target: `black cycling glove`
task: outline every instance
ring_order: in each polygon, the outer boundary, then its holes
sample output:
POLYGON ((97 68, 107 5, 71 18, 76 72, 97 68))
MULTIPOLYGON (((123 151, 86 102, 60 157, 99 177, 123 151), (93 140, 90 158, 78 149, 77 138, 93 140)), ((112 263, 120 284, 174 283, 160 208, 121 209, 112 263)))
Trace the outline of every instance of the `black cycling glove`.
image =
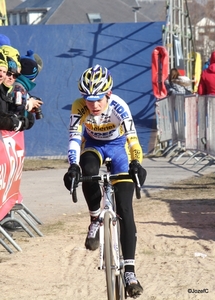
POLYGON ((132 160, 130 164, 129 165, 129 174, 134 182, 136 183, 136 179, 135 174, 137 174, 139 179, 140 185, 142 186, 144 184, 147 174, 146 170, 143 168, 137 160, 132 160))
POLYGON ((70 192, 71 188, 72 179, 75 178, 75 183, 74 187, 75 189, 78 185, 78 184, 80 177, 81 172, 80 171, 80 167, 76 164, 71 164, 69 168, 67 173, 64 175, 64 179, 63 177, 65 187, 66 187, 70 192))

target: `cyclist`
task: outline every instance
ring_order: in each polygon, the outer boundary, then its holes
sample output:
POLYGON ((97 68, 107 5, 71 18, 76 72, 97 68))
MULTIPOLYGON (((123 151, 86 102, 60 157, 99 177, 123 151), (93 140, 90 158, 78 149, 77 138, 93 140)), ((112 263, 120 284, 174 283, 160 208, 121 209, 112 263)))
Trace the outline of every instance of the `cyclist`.
MULTIPOLYGON (((111 173, 125 173, 129 172, 135 182, 134 170, 137 169, 140 183, 142 186, 146 177, 146 171, 141 165, 143 155, 129 107, 121 98, 116 95, 112 94, 113 80, 109 70, 99 65, 96 65, 84 71, 79 80, 78 87, 82 97, 77 99, 72 105, 70 121, 70 134, 68 152, 68 160, 70 164, 68 171, 64 176, 64 184, 70 191, 72 178, 76 177, 76 184, 80 175, 80 166, 82 171, 83 176, 92 175, 97 175, 102 164, 107 157, 112 158, 112 166, 111 173), (131 161, 129 165, 128 151, 131 157, 131 161)), ((114 183, 117 213, 120 217, 121 239, 122 250, 124 258, 126 288, 128 295, 132 298, 138 297, 144 290, 135 276, 135 268, 136 229, 133 212, 132 203, 134 188, 134 183, 131 179, 114 183)), ((101 193, 100 187, 97 182, 90 183, 85 181, 82 185, 83 192, 88 206, 90 217, 90 223, 85 243, 86 249, 95 250, 99 247, 99 221, 101 193)))

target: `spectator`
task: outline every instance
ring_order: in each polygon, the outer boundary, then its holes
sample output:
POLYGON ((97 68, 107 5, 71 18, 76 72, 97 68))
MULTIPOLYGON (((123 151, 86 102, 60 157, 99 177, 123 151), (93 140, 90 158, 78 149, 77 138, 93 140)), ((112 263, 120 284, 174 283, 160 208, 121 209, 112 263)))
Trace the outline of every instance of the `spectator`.
POLYGON ((16 62, 11 58, 9 57, 7 57, 8 67, 8 71, 7 71, 5 79, 3 83, 3 84, 6 88, 7 86, 8 92, 12 90, 13 86, 14 83, 16 79, 20 74, 19 72, 18 74, 18 70, 16 62))
POLYGON ((26 126, 25 119, 19 119, 16 115, 9 113, 9 106, 11 102, 11 96, 9 96, 8 91, 8 87, 7 87, 2 83, 5 81, 7 72, 8 72, 8 64, 10 64, 10 68, 13 64, 13 67, 17 67, 16 63, 12 58, 5 56, 3 52, 0 47, 0 130, 17 131, 26 129, 26 126))
MULTIPOLYGON (((38 74, 38 67, 36 62, 33 56, 28 56, 29 50, 27 56, 21 57, 20 61, 21 71, 21 75, 18 71, 18 67, 15 61, 11 58, 7 56, 8 66, 8 71, 6 72, 6 76, 2 86, 4 93, 5 98, 8 100, 4 101, 5 105, 5 111, 12 114, 16 113, 18 120, 25 120, 25 127, 20 129, 29 129, 33 126, 34 122, 34 116, 31 112, 35 107, 39 107, 43 102, 39 100, 33 98, 29 98, 28 91, 34 88, 36 84, 33 82, 38 74)), ((7 230, 18 230, 21 228, 19 223, 14 220, 6 222, 2 226, 7 230)), ((10 217, 10 212, 4 217, 5 218, 10 217)), ((30 54, 33 55, 33 51, 30 51, 30 54)), ((3 129, 10 130, 9 128, 5 128, 3 129)))
POLYGON ((206 69, 202 71, 200 80, 197 93, 200 95, 215 95, 215 51, 213 51, 210 58, 210 65, 206 69))
POLYGON ((28 50, 30 51, 27 51, 27 55, 20 58, 21 68, 21 73, 19 77, 17 78, 15 82, 13 91, 14 95, 14 103, 16 106, 16 110, 14 107, 14 110, 19 111, 20 114, 21 110, 23 112, 26 108, 29 112, 36 108, 38 108, 44 103, 40 100, 38 100, 33 97, 31 97, 29 93, 36 85, 35 80, 39 73, 39 67, 34 57, 34 53, 32 50, 28 50))
POLYGON ((177 68, 172 68, 168 77, 169 78, 165 80, 165 86, 167 90, 167 94, 169 95, 178 94, 183 94, 187 95, 192 94, 191 89, 192 91, 192 84, 191 86, 192 81, 186 76, 181 76, 177 68))
POLYGON ((11 58, 9 57, 7 57, 8 69, 6 73, 6 76, 1 86, 1 99, 4 100, 1 104, 2 106, 2 111, 7 112, 11 111, 10 110, 10 107, 12 103, 12 94, 11 92, 13 88, 13 85, 16 79, 19 75, 16 62, 11 58))

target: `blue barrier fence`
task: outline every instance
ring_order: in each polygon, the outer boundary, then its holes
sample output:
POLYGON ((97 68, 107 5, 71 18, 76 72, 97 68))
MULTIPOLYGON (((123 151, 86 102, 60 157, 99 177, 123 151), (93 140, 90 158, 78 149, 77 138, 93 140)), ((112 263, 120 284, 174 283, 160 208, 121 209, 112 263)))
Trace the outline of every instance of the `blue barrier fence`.
POLYGON ((68 128, 71 105, 76 98, 80 96, 77 86, 78 78, 84 70, 98 63, 109 68, 113 76, 114 82, 113 93, 117 94, 127 102, 130 107, 138 132, 140 140, 144 153, 149 153, 151 142, 151 136, 156 127, 155 116, 155 99, 152 91, 151 76, 151 53, 155 47, 162 44, 161 33, 163 22, 150 23, 102 24, 48 25, 27 26, 23 25, 17 26, 1 26, 1 33, 9 37, 13 46, 19 50, 21 55, 25 55, 27 50, 32 49, 42 57, 44 64, 43 70, 36 79, 37 85, 31 94, 41 97, 44 102, 42 108, 45 118, 37 121, 33 128, 25 132, 26 152, 26 157, 39 156, 56 156, 67 155, 68 139, 68 128))

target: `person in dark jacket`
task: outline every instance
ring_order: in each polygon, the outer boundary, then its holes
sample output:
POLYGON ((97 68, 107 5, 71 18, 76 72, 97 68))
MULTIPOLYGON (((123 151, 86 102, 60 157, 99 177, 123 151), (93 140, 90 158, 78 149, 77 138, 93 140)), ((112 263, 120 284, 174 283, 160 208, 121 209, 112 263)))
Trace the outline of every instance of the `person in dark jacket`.
POLYGON ((4 81, 6 77, 6 74, 11 71, 11 68, 15 69, 15 73, 17 74, 17 65, 15 61, 10 57, 5 55, 1 49, 0 50, 0 130, 17 131, 26 129, 28 125, 28 120, 25 118, 19 118, 14 114, 9 112, 9 106, 12 101, 11 95, 10 95, 9 91, 9 87, 8 87, 4 85, 4 81))
POLYGON ((200 80, 197 93, 200 95, 215 95, 215 51, 213 51, 210 58, 210 64, 207 69, 206 69, 202 71, 200 80))
POLYGON ((3 82, 2 83, 0 89, 0 97, 2 101, 1 100, 0 106, 0 110, 3 112, 8 113, 10 110, 10 105, 12 102, 12 96, 11 92, 13 88, 13 85, 16 79, 20 74, 18 72, 16 63, 11 57, 7 56, 6 58, 7 62, 7 70, 6 75, 3 82))

